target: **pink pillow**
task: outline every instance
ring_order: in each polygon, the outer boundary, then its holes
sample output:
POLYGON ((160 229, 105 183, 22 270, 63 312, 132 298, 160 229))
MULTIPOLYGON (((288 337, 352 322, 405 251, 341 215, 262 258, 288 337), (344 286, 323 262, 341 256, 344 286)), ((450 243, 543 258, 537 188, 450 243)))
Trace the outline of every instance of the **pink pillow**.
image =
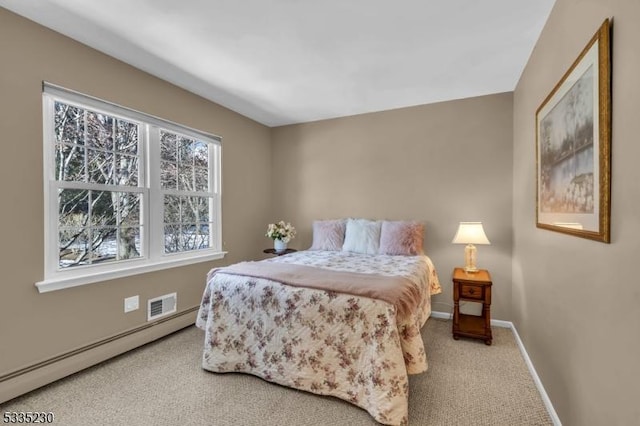
POLYGON ((346 225, 345 220, 322 220, 313 222, 313 242, 310 250, 341 251, 344 242, 346 225))
POLYGON ((424 224, 413 221, 384 221, 382 224, 379 250, 379 254, 396 255, 416 255, 424 253, 423 252, 424 224))

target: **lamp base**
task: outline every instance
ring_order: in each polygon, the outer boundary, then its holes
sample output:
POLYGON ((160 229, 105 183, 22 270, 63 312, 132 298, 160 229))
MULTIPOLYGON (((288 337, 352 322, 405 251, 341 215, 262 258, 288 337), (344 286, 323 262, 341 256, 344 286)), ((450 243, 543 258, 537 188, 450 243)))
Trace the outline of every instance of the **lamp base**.
POLYGON ((468 273, 473 273, 478 271, 476 264, 477 255, 477 251, 476 247, 472 244, 467 244, 465 248, 465 266, 464 270, 468 273))

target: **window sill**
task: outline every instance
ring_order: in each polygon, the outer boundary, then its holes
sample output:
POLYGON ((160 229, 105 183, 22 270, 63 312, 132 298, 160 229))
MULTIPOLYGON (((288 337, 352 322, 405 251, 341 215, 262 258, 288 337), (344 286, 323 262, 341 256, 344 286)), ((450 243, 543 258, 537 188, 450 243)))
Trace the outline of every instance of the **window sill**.
POLYGON ((227 252, 216 252, 203 255, 185 258, 165 259, 161 261, 153 263, 146 263, 142 265, 130 266, 120 268, 108 271, 88 273, 87 274, 47 279, 35 283, 39 293, 49 292, 94 283, 161 270, 224 258, 227 252))

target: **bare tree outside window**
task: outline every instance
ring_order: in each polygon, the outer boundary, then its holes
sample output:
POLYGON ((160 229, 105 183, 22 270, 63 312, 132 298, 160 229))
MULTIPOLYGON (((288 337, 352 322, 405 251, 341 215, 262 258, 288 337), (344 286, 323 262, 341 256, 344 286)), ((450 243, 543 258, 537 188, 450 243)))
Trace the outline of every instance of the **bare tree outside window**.
POLYGON ((101 262, 128 259, 140 257, 141 196, 138 190, 139 176, 138 134, 140 125, 118 118, 59 102, 55 102, 54 130, 55 134, 55 179, 62 182, 58 191, 58 229, 59 267, 64 268, 101 262))
POLYGON ((161 186, 164 192, 164 219, 165 253, 170 253, 211 248, 211 239, 210 232, 212 223, 211 210, 212 198, 208 196, 209 186, 209 148, 207 143, 162 129, 160 133, 161 153, 161 186))

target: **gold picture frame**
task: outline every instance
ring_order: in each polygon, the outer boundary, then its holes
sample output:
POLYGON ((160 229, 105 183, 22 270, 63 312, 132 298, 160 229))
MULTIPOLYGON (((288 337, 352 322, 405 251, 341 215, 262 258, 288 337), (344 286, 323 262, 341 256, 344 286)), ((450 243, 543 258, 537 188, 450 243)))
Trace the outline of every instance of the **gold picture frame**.
POLYGON ((608 243, 610 242, 610 191, 611 117, 611 58, 610 45, 611 23, 607 18, 569 69, 536 111, 536 227, 608 243))

